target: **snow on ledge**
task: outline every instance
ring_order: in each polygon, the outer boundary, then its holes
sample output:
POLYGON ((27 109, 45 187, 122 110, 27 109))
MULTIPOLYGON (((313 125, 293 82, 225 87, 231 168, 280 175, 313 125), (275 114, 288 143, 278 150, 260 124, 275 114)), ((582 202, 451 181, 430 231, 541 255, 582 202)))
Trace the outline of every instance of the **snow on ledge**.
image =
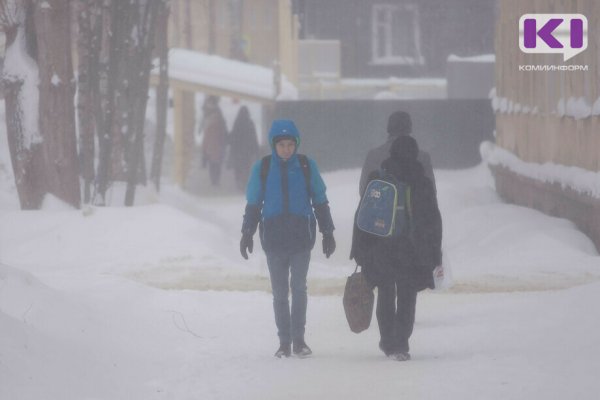
POLYGON ((495 54, 485 54, 474 56, 466 57, 462 57, 452 54, 447 57, 447 62, 462 62, 485 63, 495 63, 495 54))
MULTIPOLYGON (((589 104, 587 100, 583 97, 569 97, 568 99, 561 98, 556 105, 556 109, 549 113, 561 117, 566 116, 578 119, 584 119, 593 116, 600 116, 600 96, 593 104, 589 104)), ((539 113, 538 106, 523 105, 508 98, 497 96, 496 88, 492 88, 489 95, 492 103, 492 107, 495 113, 518 113, 535 115, 539 113)))
MULTIPOLYGON (((175 79, 223 90, 231 91, 267 100, 275 98, 274 70, 265 67, 242 62, 217 56, 179 48, 172 48, 169 52, 169 78, 175 79)), ((295 86, 282 75, 281 92, 277 99, 292 100, 298 98, 298 92, 295 86)), ((153 73, 158 75, 158 67, 154 67, 153 73)))
POLYGON ((480 147, 480 152, 483 160, 491 165, 506 167, 511 171, 517 174, 545 183, 555 183, 560 184, 562 188, 569 188, 579 193, 600 199, 600 172, 594 172, 578 167, 573 167, 550 163, 539 164, 526 162, 520 159, 514 154, 490 142, 483 142, 480 147))

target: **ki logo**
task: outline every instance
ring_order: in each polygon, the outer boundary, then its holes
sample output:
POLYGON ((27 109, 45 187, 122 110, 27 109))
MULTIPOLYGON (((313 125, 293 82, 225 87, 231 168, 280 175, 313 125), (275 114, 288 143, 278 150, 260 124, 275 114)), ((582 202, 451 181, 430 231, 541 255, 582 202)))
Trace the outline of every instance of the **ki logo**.
POLYGON ((575 56, 586 49, 588 45, 588 22, 586 17, 581 14, 523 14, 519 20, 519 46, 521 50, 526 53, 532 53, 547 54, 558 53, 563 54, 563 60, 566 61, 575 56))

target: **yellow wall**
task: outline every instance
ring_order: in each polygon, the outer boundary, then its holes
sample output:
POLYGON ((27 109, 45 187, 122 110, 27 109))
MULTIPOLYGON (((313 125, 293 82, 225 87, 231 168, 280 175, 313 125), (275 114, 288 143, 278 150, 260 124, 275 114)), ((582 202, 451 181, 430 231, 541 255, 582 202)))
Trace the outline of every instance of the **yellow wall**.
MULTIPOLYGON (((296 70, 296 61, 297 25, 292 14, 290 0, 241 0, 242 8, 242 36, 247 44, 248 62, 272 68, 276 59, 280 62, 284 74, 291 80, 295 82, 296 70)), ((171 0, 171 15, 169 25, 169 46, 191 49, 202 52, 209 53, 209 45, 210 29, 214 29, 215 43, 215 54, 225 57, 230 57, 231 26, 229 0, 171 0), (211 12, 211 3, 213 7, 211 12)))

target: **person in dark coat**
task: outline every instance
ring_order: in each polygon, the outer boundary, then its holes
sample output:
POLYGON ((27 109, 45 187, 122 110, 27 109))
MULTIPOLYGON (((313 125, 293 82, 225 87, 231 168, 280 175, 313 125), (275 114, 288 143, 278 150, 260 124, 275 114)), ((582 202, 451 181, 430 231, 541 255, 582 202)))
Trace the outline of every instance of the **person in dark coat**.
POLYGON ((231 132, 229 137, 230 149, 228 166, 233 168, 237 187, 243 191, 248 180, 252 163, 258 158, 259 152, 259 146, 257 138, 255 126, 250 116, 247 106, 242 106, 239 111, 236 118, 231 132))
MULTIPOLYGON (((401 111, 396 111, 389 116, 387 126, 388 138, 386 142, 380 146, 374 148, 369 151, 365 160, 361 173, 359 188, 359 192, 362 193, 367 185, 369 175, 374 171, 379 169, 383 161, 389 157, 391 145, 398 136, 409 136, 412 132, 412 121, 410 116, 407 112, 401 111)), ((424 168, 425 176, 431 180, 435 190, 435 180, 430 155, 423 150, 419 150, 417 158, 424 168)))
POLYGON ((226 123, 219 105, 219 98, 215 96, 208 96, 203 106, 204 117, 201 126, 204 136, 202 146, 202 158, 203 166, 208 166, 210 179, 213 186, 218 186, 220 182, 222 166, 225 154, 227 143, 227 128, 226 123))
MULTIPOLYGON (((396 360, 405 361, 410 359, 409 340, 413 330, 415 315, 417 293, 427 288, 434 288, 433 271, 441 262, 442 221, 433 184, 425 175, 423 166, 418 162, 418 147, 416 142, 411 136, 400 136, 392 142, 389 156, 381 165, 382 170, 392 175, 399 181, 409 185, 411 192, 411 234, 407 236, 378 237, 359 230, 355 223, 351 255, 362 268, 369 282, 378 288, 376 315, 380 332, 380 349, 388 356, 396 360)), ((380 174, 376 171, 369 176, 369 180, 378 178, 380 174)))

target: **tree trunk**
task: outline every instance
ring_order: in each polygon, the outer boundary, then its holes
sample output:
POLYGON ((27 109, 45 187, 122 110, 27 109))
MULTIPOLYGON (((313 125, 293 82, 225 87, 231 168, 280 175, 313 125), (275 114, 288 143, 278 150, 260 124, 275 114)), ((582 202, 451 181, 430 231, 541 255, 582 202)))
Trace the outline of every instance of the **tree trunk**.
POLYGON ((104 81, 105 89, 102 102, 103 116, 99 138, 99 154, 94 205, 106 205, 106 193, 113 178, 111 157, 113 145, 113 139, 115 128, 117 102, 120 91, 121 71, 121 64, 120 60, 124 58, 126 27, 128 21, 128 1, 122 0, 111 1, 108 18, 109 24, 106 28, 108 33, 108 53, 106 58, 107 72, 104 81))
POLYGON ((95 138, 96 132, 100 132, 100 123, 103 115, 100 103, 100 79, 101 67, 100 58, 102 47, 102 35, 103 19, 102 0, 78 0, 78 8, 77 12, 79 33, 78 40, 78 56, 79 60, 78 73, 78 103, 77 107, 79 128, 81 173, 84 183, 84 203, 90 203, 92 195, 91 191, 95 176, 94 160, 95 156, 95 138))
POLYGON ((83 200, 87 205, 91 200, 91 185, 95 175, 94 164, 95 144, 94 146, 95 126, 93 103, 93 85, 92 81, 95 77, 90 72, 93 54, 92 43, 93 39, 92 16, 92 9, 93 5, 90 1, 84 0, 77 1, 78 38, 77 42, 78 50, 78 93, 77 100, 78 128, 80 144, 79 153, 81 169, 81 174, 84 182, 83 195, 83 200))
POLYGON ((4 97, 5 97, 6 119, 9 150, 21 209, 26 210, 39 209, 42 203, 45 192, 43 176, 43 155, 41 143, 31 143, 26 147, 23 123, 24 114, 21 100, 23 84, 22 80, 3 81, 4 97))
POLYGON ((166 134, 166 129, 168 102, 168 90, 169 86, 168 77, 168 32, 169 6, 161 1, 161 8, 158 14, 157 20, 156 39, 156 52, 159 58, 159 81, 156 93, 156 132, 151 169, 151 179, 154 183, 156 190, 160 191, 160 183, 162 164, 162 159, 166 134))
POLYGON ((42 142, 39 132, 38 117, 38 69, 35 59, 35 36, 29 28, 31 24, 31 14, 29 5, 23 2, 13 2, 2 0, 0 4, 0 27, 6 34, 6 46, 3 75, 1 81, 2 90, 5 98, 6 118, 8 141, 15 181, 20 203, 21 209, 38 209, 41 205, 45 193, 42 142))
POLYGON ((79 209, 81 201, 74 110, 74 86, 72 69, 69 0, 34 0, 34 17, 38 51, 40 86, 39 101, 40 130, 42 135, 45 160, 45 175, 48 192, 79 209))
POLYGON ((125 205, 131 207, 134 203, 136 186, 140 177, 144 179, 143 174, 143 145, 145 118, 145 114, 147 103, 152 52, 155 36, 157 14, 161 0, 139 0, 134 3, 134 15, 137 15, 137 24, 132 27, 132 35, 135 41, 130 48, 130 52, 133 62, 128 63, 129 68, 128 81, 130 86, 129 95, 130 113, 128 121, 126 154, 127 174, 127 185, 125 205))

